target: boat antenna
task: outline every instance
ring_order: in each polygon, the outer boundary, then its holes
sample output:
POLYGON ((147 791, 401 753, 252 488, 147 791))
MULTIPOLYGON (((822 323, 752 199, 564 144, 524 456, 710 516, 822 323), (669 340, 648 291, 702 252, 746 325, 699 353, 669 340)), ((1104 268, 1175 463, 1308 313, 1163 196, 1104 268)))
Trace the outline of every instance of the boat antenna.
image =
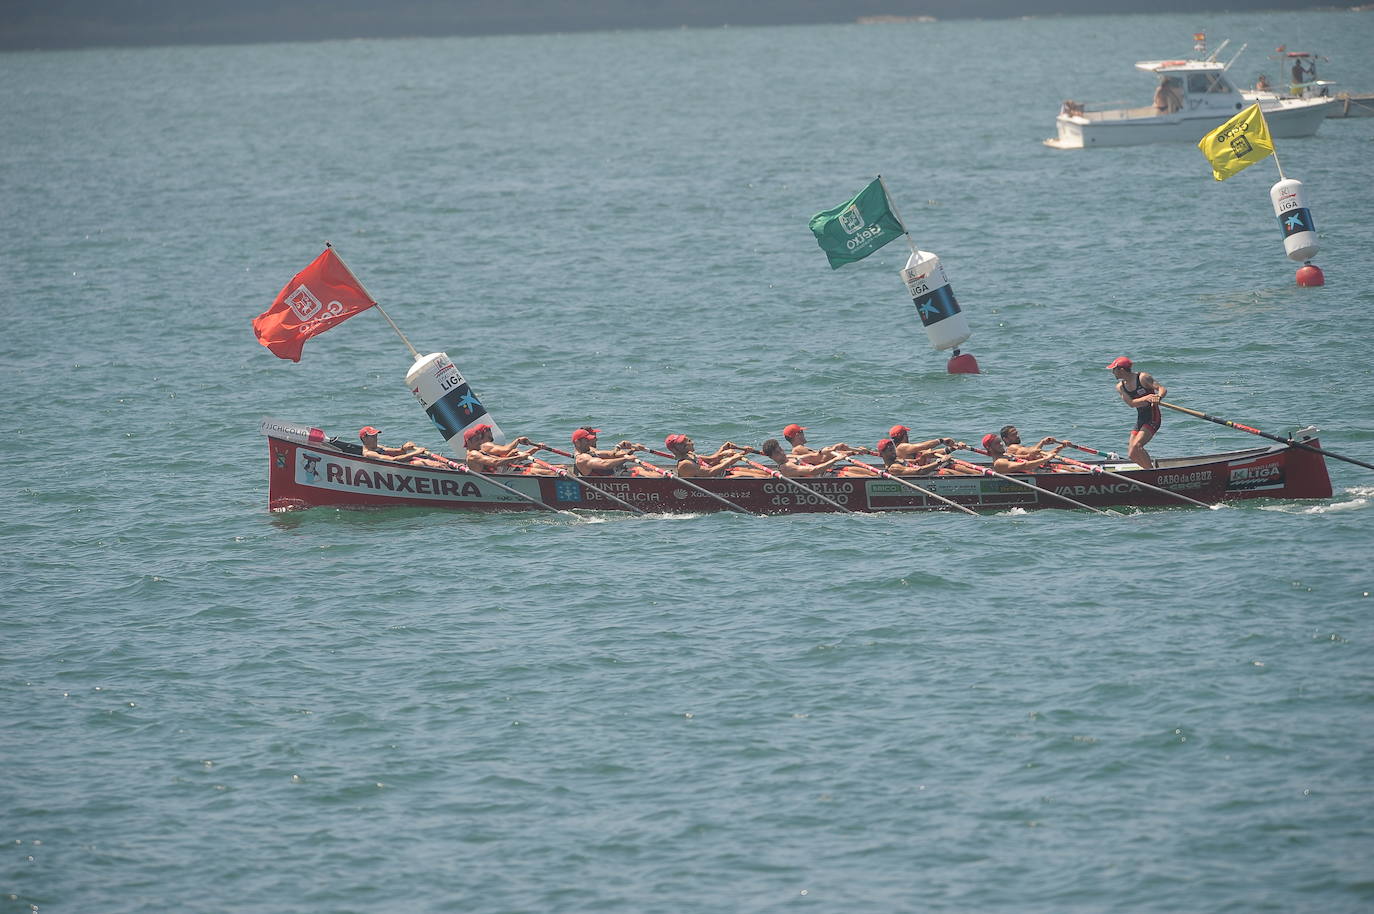
POLYGON ((1241 46, 1241 47, 1229 62, 1225 65, 1224 70, 1228 71, 1248 46, 1248 43, 1241 46))
MULTIPOLYGON (((396 324, 385 311, 377 300, 344 262, 335 250, 335 256, 353 280, 373 302, 374 306, 400 338, 410 352, 414 360, 419 361, 420 354, 396 324)), ((332 249, 332 243, 326 240, 324 246, 328 249, 332 249)))
POLYGON ((1205 60, 1215 61, 1218 54, 1229 44, 1230 40, 1229 38, 1225 40, 1215 49, 1211 53, 1205 60))

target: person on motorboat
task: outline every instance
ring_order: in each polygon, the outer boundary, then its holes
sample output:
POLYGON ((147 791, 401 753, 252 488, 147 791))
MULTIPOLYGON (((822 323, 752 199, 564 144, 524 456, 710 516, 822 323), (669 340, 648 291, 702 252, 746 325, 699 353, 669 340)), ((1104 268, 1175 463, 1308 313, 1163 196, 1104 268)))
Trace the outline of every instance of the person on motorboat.
POLYGON ((1165 386, 1159 383, 1149 373, 1133 371, 1133 360, 1123 356, 1115 359, 1107 367, 1117 380, 1116 389, 1124 402, 1136 410, 1136 421, 1129 439, 1128 458, 1146 470, 1153 468, 1153 461, 1144 447, 1158 432, 1162 424, 1162 415, 1158 404, 1168 392, 1165 386))
POLYGON ((1255 86, 1255 91, 1269 91, 1271 88, 1267 75, 1268 74, 1260 73, 1255 86))
POLYGON ((841 457, 851 454, 863 453, 862 449, 853 447, 842 442, 815 450, 807 445, 805 433, 806 428, 794 423, 786 426, 783 431, 783 436, 791 446, 791 458, 803 463, 818 464, 837 456, 841 457))
POLYGON ((447 468, 448 464, 439 460, 427 449, 407 440, 402 447, 386 447, 379 443, 380 430, 371 426, 365 426, 359 430, 359 437, 362 443, 362 456, 373 459, 406 464, 439 468, 447 468))
POLYGON ((589 476, 602 476, 633 475, 632 469, 629 465, 635 460, 634 454, 635 450, 644 450, 643 445, 637 445, 627 441, 620 442, 614 449, 606 450, 596 448, 599 429, 580 427, 572 433, 572 441, 576 454, 574 460, 575 471, 580 475, 589 476))
POLYGON ((1179 85, 1179 81, 1176 77, 1164 76, 1156 90, 1154 96, 1153 105, 1158 114, 1174 113, 1182 109, 1183 101, 1179 85))
POLYGON ((747 451, 727 441, 711 455, 700 455, 695 452, 695 444, 689 436, 682 434, 670 434, 665 439, 665 445, 677 460, 675 471, 679 477, 718 477, 725 476, 735 464, 744 459, 747 451))
POLYGON ((1067 442, 1061 443, 1055 448, 1045 453, 1042 457, 1031 459, 1023 459, 1014 457, 1007 452, 999 433, 989 433, 982 438, 982 446, 993 458, 992 469, 999 473, 1028 473, 1043 469, 1053 470, 1047 466, 1067 446, 1067 442))

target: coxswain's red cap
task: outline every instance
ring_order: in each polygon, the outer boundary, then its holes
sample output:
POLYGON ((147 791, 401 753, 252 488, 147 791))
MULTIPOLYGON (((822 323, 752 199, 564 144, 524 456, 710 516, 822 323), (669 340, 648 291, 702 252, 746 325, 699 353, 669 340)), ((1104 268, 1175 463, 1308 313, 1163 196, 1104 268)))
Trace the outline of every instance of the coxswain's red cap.
POLYGON ((672 448, 684 444, 687 440, 687 436, 683 434, 671 434, 666 437, 664 442, 667 447, 672 448))
POLYGON ((463 436, 464 446, 471 445, 474 440, 481 435, 486 426, 479 425, 467 430, 463 436))
POLYGON ((881 453, 887 449, 895 447, 894 441, 890 438, 884 438, 877 442, 875 450, 881 453))
POLYGON ((993 433, 989 433, 982 438, 982 445, 984 449, 991 449, 992 445, 1001 441, 999 434, 993 433))
POLYGON ((579 428, 572 433, 572 442, 577 442, 589 438, 594 438, 599 433, 600 429, 595 429, 579 428))
POLYGON ((368 437, 374 437, 380 435, 380 430, 371 426, 365 426, 359 430, 358 434, 360 439, 368 437))
POLYGON ((1128 369, 1132 367, 1132 361, 1128 357, 1122 356, 1115 359, 1105 367, 1110 370, 1114 370, 1120 368, 1124 368, 1128 369))
POLYGON ((909 427, 902 425, 894 425, 889 431, 890 438, 895 439, 905 433, 910 431, 909 427))
POLYGON ((783 430, 784 437, 790 439, 807 428, 796 424, 788 424, 783 430))

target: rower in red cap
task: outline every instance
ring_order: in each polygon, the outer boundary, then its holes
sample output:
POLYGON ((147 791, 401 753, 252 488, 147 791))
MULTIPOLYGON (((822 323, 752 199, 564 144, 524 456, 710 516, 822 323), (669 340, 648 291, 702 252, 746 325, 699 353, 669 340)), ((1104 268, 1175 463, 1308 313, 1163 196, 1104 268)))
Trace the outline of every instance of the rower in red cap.
POLYGON ((463 435, 467 465, 478 473, 519 473, 537 475, 546 475, 554 472, 538 466, 524 463, 540 448, 533 446, 523 452, 519 451, 517 442, 533 443, 523 436, 504 446, 494 444, 492 425, 480 424, 465 431, 463 435))
POLYGON ((783 436, 791 446, 790 458, 798 462, 813 465, 829 461, 833 458, 864 453, 863 449, 853 447, 843 442, 824 447, 819 450, 812 449, 806 443, 805 428, 795 423, 786 426, 783 430, 783 436))
POLYGON ((694 442, 689 436, 682 434, 670 434, 665 439, 665 446, 677 458, 676 475, 683 477, 719 477, 727 475, 731 468, 746 456, 746 451, 728 440, 712 455, 700 455, 695 452, 694 442))
POLYGON ((937 438, 915 443, 909 441, 910 428, 899 424, 891 427, 887 437, 893 442, 897 458, 901 460, 924 460, 925 454, 942 445, 951 449, 964 449, 966 445, 950 437, 937 438))
POLYGON ((368 458, 412 465, 439 468, 447 468, 448 464, 437 460, 431 452, 411 441, 406 441, 402 447, 387 447, 379 443, 380 430, 371 426, 365 426, 359 430, 359 437, 362 443, 362 455, 368 458))
POLYGON ((1122 399, 1127 405, 1136 409, 1137 418, 1129 439, 1128 458, 1147 470, 1153 467, 1152 459, 1144 447, 1158 432, 1162 423, 1162 415, 1158 405, 1167 393, 1165 386, 1159 383, 1148 373, 1134 371, 1132 360, 1124 356, 1115 359, 1106 366, 1117 380, 1116 388, 1122 399))
POLYGON ((634 451, 645 450, 644 446, 625 441, 620 442, 614 449, 606 450, 596 448, 597 438, 600 430, 589 427, 579 427, 571 436, 575 451, 574 468, 579 475, 596 476, 633 475, 628 465, 634 460, 634 451))

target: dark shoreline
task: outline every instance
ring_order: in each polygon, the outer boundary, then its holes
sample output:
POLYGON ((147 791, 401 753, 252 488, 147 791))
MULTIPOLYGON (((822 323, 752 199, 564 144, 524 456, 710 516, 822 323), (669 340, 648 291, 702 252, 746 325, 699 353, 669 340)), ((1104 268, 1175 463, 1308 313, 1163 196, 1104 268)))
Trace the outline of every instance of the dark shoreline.
MULTIPOLYGON (((575 9, 551 0, 512 0, 499 5, 482 0, 404 0, 381 10, 373 0, 341 0, 332 4, 313 0, 286 0, 282 3, 247 0, 234 6, 148 0, 124 11, 99 0, 72 0, 57 14, 39 0, 17 0, 0 11, 0 50, 54 50, 78 48, 232 44, 326 40, 536 34, 628 30, 839 24, 870 20, 874 28, 891 19, 990 19, 1146 13, 1204 13, 1186 0, 1164 0, 1156 3, 1061 0, 1036 3, 1013 0, 940 0, 907 6, 893 0, 857 0, 849 4, 820 0, 761 0, 747 5, 717 0, 680 4, 647 0, 602 0, 581 4, 575 9)), ((1347 10, 1351 7, 1286 0, 1250 0, 1238 6, 1226 5, 1225 12, 1347 10)))

